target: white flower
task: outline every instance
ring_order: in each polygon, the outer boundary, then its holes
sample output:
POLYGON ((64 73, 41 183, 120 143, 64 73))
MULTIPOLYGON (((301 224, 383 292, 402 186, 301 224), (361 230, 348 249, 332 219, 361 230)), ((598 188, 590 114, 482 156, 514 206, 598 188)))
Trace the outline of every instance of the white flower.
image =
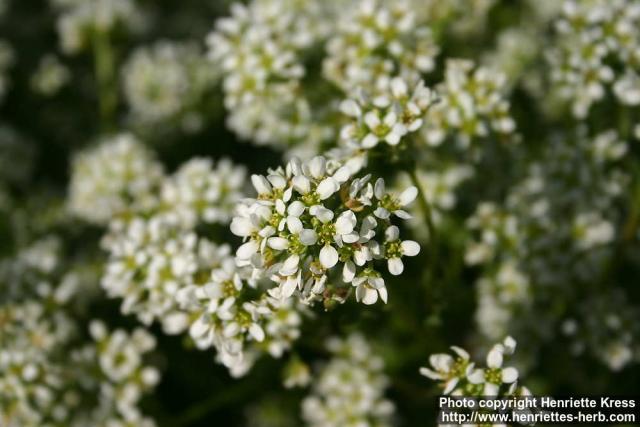
POLYGON ((385 93, 372 98, 364 95, 357 101, 353 99, 345 100, 341 105, 341 111, 352 118, 352 122, 343 127, 341 131, 341 138, 345 144, 355 144, 365 149, 373 149, 381 140, 392 146, 398 145, 403 137, 409 133, 417 131, 423 125, 423 118, 426 111, 434 101, 433 93, 427 89, 422 81, 417 85, 411 97, 407 96, 407 83, 401 78, 392 78, 385 93))
POLYGON ((90 47, 92 42, 92 34, 97 31, 108 33, 117 27, 121 28, 126 31, 134 31, 144 26, 144 17, 134 1, 128 0, 98 0, 90 2, 70 2, 58 1, 60 15, 56 24, 60 38, 62 50, 68 54, 76 54, 90 47))
POLYGON ((311 106, 307 99, 301 96, 302 80, 305 73, 303 58, 309 48, 321 39, 326 32, 326 7, 322 4, 313 2, 291 3, 286 0, 251 1, 247 6, 236 2, 231 8, 231 16, 217 20, 215 30, 207 36, 208 55, 217 70, 221 73, 225 107, 229 110, 228 123, 231 129, 244 139, 248 139, 258 144, 268 144, 287 147, 287 142, 293 143, 321 139, 326 133, 326 128, 312 121, 311 106))
POLYGON ((373 274, 365 274, 352 279, 352 285, 356 287, 356 297, 357 301, 362 302, 367 305, 370 305, 376 303, 379 295, 382 301, 386 304, 388 299, 388 295, 384 280, 384 279, 373 274))
POLYGON ((104 225, 117 215, 129 212, 135 213, 156 207, 158 202, 155 193, 163 177, 162 167, 155 157, 143 144, 130 134, 120 134, 100 142, 96 147, 86 150, 75 156, 72 166, 69 207, 72 213, 83 219, 99 224, 104 225))
MULTIPOLYGON (((372 98, 389 94, 389 76, 399 76, 410 87, 419 81, 421 74, 432 71, 438 50, 431 31, 418 16, 417 11, 407 2, 388 4, 366 0, 340 9, 336 29, 327 43, 328 56, 323 62, 323 75, 349 95, 361 88, 375 88, 383 86, 382 94, 372 94, 372 98)), ((342 109, 353 115, 358 113, 356 109, 348 105, 342 109)), ((400 83, 395 83, 395 90, 399 89, 400 83)))
POLYGON ((441 144, 448 135, 454 136, 464 147, 468 146, 473 138, 486 136, 490 127, 498 133, 509 134, 515 130, 515 123, 509 114, 509 103, 505 100, 506 82, 506 77, 503 73, 483 67, 475 67, 474 63, 468 60, 450 59, 446 62, 444 82, 434 88, 439 101, 427 110, 422 129, 422 134, 429 145, 435 146, 441 144))
POLYGON ((387 258, 388 270, 393 275, 398 275, 402 274, 404 267, 401 258, 403 256, 416 256, 420 251, 420 247, 417 242, 409 240, 403 241, 399 241, 399 229, 395 226, 390 226, 385 231, 385 257, 387 258))
POLYGON ((634 3, 624 0, 609 4, 605 2, 566 2, 561 15, 554 21, 557 32, 554 47, 547 55, 551 70, 550 75, 560 97, 570 102, 574 116, 582 120, 587 116, 592 105, 605 97, 607 87, 613 83, 613 91, 620 102, 627 105, 638 105, 640 101, 640 89, 636 63, 638 44, 638 37, 633 35, 632 28, 636 28, 640 22, 640 17, 634 3), (615 63, 617 67, 611 67, 610 63, 615 63))
POLYGON ((227 159, 220 160, 215 167, 209 159, 201 158, 194 158, 186 163, 171 177, 164 182, 161 191, 161 198, 162 208, 169 213, 176 216, 181 223, 187 228, 191 228, 200 223, 229 223, 233 209, 241 197, 240 191, 245 183, 245 169, 240 166, 235 166, 227 159))
MULTIPOLYGON (((370 305, 379 298, 387 302, 387 291, 382 278, 375 270, 374 260, 384 258, 381 242, 374 241, 390 223, 390 215, 378 220, 371 212, 386 205, 398 217, 404 216, 400 208, 412 201, 417 193, 411 188, 398 198, 385 194, 383 181, 378 180, 377 193, 380 199, 374 204, 374 191, 367 176, 360 178, 354 177, 349 169, 337 162, 318 156, 304 163, 295 158, 283 169, 270 170, 266 177, 256 175, 251 178, 258 193, 258 199, 245 199, 236 209, 237 214, 231 223, 231 232, 246 239, 236 252, 238 265, 253 267, 252 278, 269 278, 278 284, 280 297, 287 298, 300 289, 300 299, 308 304, 320 298, 342 300, 338 287, 356 286, 356 299, 370 305), (331 280, 333 271, 338 271, 345 284, 331 280), (341 206, 334 210, 326 206, 341 206), (350 191, 338 191, 341 187, 350 191)), ((396 257, 417 255, 419 248, 413 241, 397 242, 387 241, 388 253, 396 257)))
POLYGON ((487 367, 485 370, 477 369, 470 373, 467 378, 473 384, 483 384, 484 388, 483 393, 487 396, 494 396, 498 395, 499 389, 502 384, 513 384, 518 378, 518 371, 512 367, 503 368, 504 355, 508 350, 512 350, 515 346, 515 342, 511 337, 507 337, 504 342, 509 346, 507 347, 503 344, 497 344, 488 352, 486 361, 487 367))
POLYGON ((136 49, 123 66, 123 84, 124 94, 131 111, 131 116, 136 123, 147 128, 164 126, 176 123, 188 132, 197 131, 202 125, 202 118, 198 110, 205 96, 217 81, 217 73, 211 71, 210 67, 196 44, 160 41, 150 46, 136 49))
POLYGON ((311 379, 312 389, 310 393, 302 402, 302 416, 309 427, 348 426, 363 426, 368 425, 389 426, 394 409, 393 404, 383 396, 389 380, 383 374, 384 365, 382 359, 376 355, 362 336, 354 334, 343 340, 336 338, 329 339, 326 346, 332 357, 311 379))
POLYGON ((378 179, 375 184, 374 193, 378 201, 378 206, 374 211, 375 216, 382 219, 387 219, 391 213, 402 219, 409 219, 412 217, 406 211, 400 208, 406 207, 414 201, 418 194, 418 190, 415 186, 411 186, 406 189, 396 198, 386 193, 384 180, 378 179))
POLYGON ((503 367, 504 357, 513 354, 516 344, 514 338, 508 337, 501 343, 494 345, 487 355, 486 360, 486 368, 475 368, 475 364, 470 361, 469 353, 459 347, 450 347, 457 354, 455 358, 447 354, 435 354, 430 357, 431 368, 421 367, 419 373, 433 380, 441 382, 444 389, 443 394, 453 394, 459 396, 500 396, 504 397, 529 393, 525 387, 517 387, 518 371, 512 367, 503 367), (502 387, 503 384, 508 385, 507 389, 502 387))

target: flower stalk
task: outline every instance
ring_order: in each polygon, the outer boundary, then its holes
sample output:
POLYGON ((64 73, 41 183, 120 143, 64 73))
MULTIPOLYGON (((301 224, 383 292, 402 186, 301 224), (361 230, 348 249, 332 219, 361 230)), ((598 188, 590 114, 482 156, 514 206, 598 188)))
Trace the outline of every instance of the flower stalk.
POLYGON ((104 29, 96 28, 93 34, 94 69, 97 88, 97 92, 99 108, 100 125, 103 131, 107 131, 113 128, 114 124, 114 117, 117 105, 117 91, 115 85, 115 55, 110 39, 109 31, 104 29))

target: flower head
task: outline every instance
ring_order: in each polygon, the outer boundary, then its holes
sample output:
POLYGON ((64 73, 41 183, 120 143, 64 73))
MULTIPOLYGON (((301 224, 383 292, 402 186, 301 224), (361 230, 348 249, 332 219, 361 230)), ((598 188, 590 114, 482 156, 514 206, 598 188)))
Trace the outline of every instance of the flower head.
POLYGON ((252 180, 259 197, 241 202, 231 225, 231 232, 246 239, 236 254, 240 266, 251 266, 254 270, 254 277, 268 277, 279 284, 284 299, 299 291, 304 301, 311 301, 328 291, 335 293, 336 280, 333 271, 340 272, 343 283, 352 283, 357 289, 357 299, 367 303, 376 302, 372 290, 386 302, 386 288, 375 266, 375 260, 389 259, 391 274, 400 274, 402 270, 401 256, 414 256, 420 251, 417 243, 411 241, 399 242, 397 228, 392 228, 390 212, 401 218, 409 215, 400 209, 411 202, 416 194, 415 188, 410 188, 398 197, 386 194, 382 180, 377 180, 375 192, 367 176, 360 178, 354 177, 348 167, 327 160, 323 157, 316 157, 304 164, 295 158, 283 169, 270 170, 267 176, 253 175, 252 180), (384 241, 385 230, 390 230, 384 241))

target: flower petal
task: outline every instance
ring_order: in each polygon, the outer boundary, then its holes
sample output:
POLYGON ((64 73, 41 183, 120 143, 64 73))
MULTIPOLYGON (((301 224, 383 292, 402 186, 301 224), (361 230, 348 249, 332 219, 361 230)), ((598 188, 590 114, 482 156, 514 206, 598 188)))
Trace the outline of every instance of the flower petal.
POLYGON ((320 183, 316 189, 316 192, 319 196, 322 201, 330 197, 339 189, 339 186, 335 179, 331 177, 327 177, 322 181, 320 183))
POLYGON ((278 250, 283 250, 287 249, 289 245, 289 241, 287 239, 280 237, 272 237, 268 239, 268 246, 273 249, 278 250))
POLYGON ((508 367, 502 370, 502 382, 508 384, 515 382, 518 378, 518 370, 512 367, 508 367))
POLYGON ((490 368, 496 369, 501 367, 503 362, 503 351, 502 346, 495 345, 490 351, 487 355, 487 366, 490 368))
POLYGON ((317 241, 317 234, 314 230, 310 229, 305 229, 300 232, 299 237, 300 241, 303 245, 308 246, 314 245, 317 241))
POLYGON ((415 186, 411 186, 403 191, 399 197, 399 201, 401 206, 405 206, 409 204, 414 201, 417 196, 418 192, 418 190, 415 186))
POLYGON ((370 111, 366 113, 364 117, 364 121, 369 128, 373 130, 377 128, 381 123, 381 121, 378 115, 374 111, 370 111))
POLYGON ((261 195, 265 195, 271 193, 272 188, 268 180, 264 176, 253 174, 251 178, 252 183, 257 192, 261 195))
POLYGON ((356 271, 356 267, 354 263, 351 261, 347 261, 344 265, 342 275, 343 280, 345 283, 349 283, 354 279, 356 271))
POLYGON ((287 227, 288 229, 291 233, 296 234, 300 233, 303 229, 303 225, 301 221, 298 217, 294 216, 289 216, 287 219, 287 227))
POLYGON ((258 324, 254 323, 253 322, 249 328, 249 332, 254 339, 259 342, 263 341, 265 337, 265 334, 263 330, 258 324))
POLYGON ((404 256, 416 256, 420 251, 420 246, 417 242, 410 240, 406 240, 401 243, 401 245, 402 251, 404 256))
POLYGON ((398 240, 399 236, 399 228, 396 226, 389 226, 385 231, 385 241, 390 242, 392 242, 398 240))
POLYGON ((366 305, 371 305, 376 303, 378 299, 378 293, 377 291, 366 286, 362 286, 365 288, 364 294, 361 300, 361 302, 365 304, 366 305))
POLYGON ((346 211, 339 216, 336 221, 335 226, 336 233, 341 234, 339 235, 344 235, 348 234, 352 232, 356 224, 356 219, 355 214, 351 211, 346 211))
POLYGON ((384 287, 377 289, 377 290, 382 301, 386 304, 388 299, 388 295, 387 288, 385 287, 384 287))
POLYGON ((484 371, 481 369, 475 369, 471 374, 467 376, 468 381, 473 384, 480 384, 484 382, 485 380, 484 371))
POLYGON ((332 268, 337 264, 338 260, 338 252, 333 246, 329 245, 325 245, 320 252, 320 261, 324 268, 332 268))
POLYGON ((391 275, 398 275, 402 274, 404 267, 402 260, 399 258, 390 258, 388 261, 388 269, 391 275))
POLYGON ((257 242, 253 240, 250 240, 239 247, 236 252, 236 256, 240 259, 245 260, 249 259, 258 251, 259 247, 257 242))
POLYGON ((288 257, 280 268, 279 273, 284 276, 288 276, 292 275, 296 273, 298 269, 299 259, 299 255, 292 255, 288 257))
POLYGON ((310 174, 315 178, 318 179, 324 176, 326 169, 326 161, 324 157, 320 156, 316 156, 310 161, 308 165, 310 174))

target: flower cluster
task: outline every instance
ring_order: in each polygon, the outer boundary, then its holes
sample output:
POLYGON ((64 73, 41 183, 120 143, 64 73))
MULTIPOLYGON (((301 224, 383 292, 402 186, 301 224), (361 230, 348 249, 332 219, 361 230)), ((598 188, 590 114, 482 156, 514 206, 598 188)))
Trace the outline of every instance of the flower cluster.
POLYGON ((531 297, 531 286, 529 277, 519 270, 517 262, 508 260, 498 266, 496 271, 483 276, 477 283, 478 302, 475 316, 476 324, 483 335, 490 339, 498 339, 499 334, 507 331, 512 320, 513 313, 520 312, 528 313, 531 297))
POLYGON ((68 83, 71 77, 69 69, 64 65, 60 61, 56 55, 49 54, 43 57, 40 61, 38 68, 32 76, 31 81, 31 86, 36 93, 46 96, 53 96, 64 86, 68 83))
POLYGON ((617 372, 640 359, 640 311, 629 302, 629 296, 619 289, 603 289, 599 294, 580 302, 568 316, 563 320, 561 327, 563 336, 569 343, 569 349, 573 355, 579 356, 587 352, 591 353, 612 371, 617 372))
POLYGON ((209 224, 214 223, 227 224, 231 219, 231 215, 237 201, 241 199, 242 195, 241 191, 245 185, 246 173, 244 167, 235 165, 227 159, 222 159, 214 166, 212 160, 205 158, 193 158, 184 164, 171 176, 164 181, 160 191, 161 210, 166 211, 178 218, 185 228, 192 228, 199 223, 209 224))
POLYGON ((38 426, 51 418, 67 418, 67 411, 63 402, 56 400, 59 385, 63 380, 60 369, 48 360, 59 344, 68 340, 72 326, 67 317, 59 314, 53 319, 46 319, 44 306, 35 301, 21 304, 0 305, 0 322, 2 326, 2 333, 0 337, 0 387, 2 391, 2 405, 0 409, 0 418, 6 426, 38 426))
POLYGON ((398 145, 403 137, 420 129, 424 122, 424 117, 427 110, 433 103, 435 98, 432 92, 420 81, 415 87, 410 89, 407 83, 400 76, 390 80, 387 90, 378 94, 374 97, 368 96, 363 92, 358 100, 350 99, 342 102, 341 111, 351 118, 352 122, 343 127, 341 133, 341 139, 347 143, 365 149, 372 149, 380 142, 384 142, 392 146, 398 145))
POLYGON ((202 121, 199 110, 200 105, 217 80, 217 76, 213 73, 196 45, 192 44, 161 41, 149 47, 142 47, 134 51, 123 67, 123 81, 124 93, 130 107, 133 120, 144 126, 153 126, 162 125, 168 122, 176 122, 186 130, 195 130, 199 128, 202 121))
POLYGON ((556 22, 558 37, 555 48, 548 56, 552 68, 551 77, 557 85, 560 95, 571 102, 574 116, 581 118, 586 117, 592 105, 605 97, 607 88, 612 87, 614 92, 620 103, 633 106, 640 104, 640 30, 640 6, 632 0, 600 0, 585 2, 570 0, 563 3, 562 15, 556 22))
POLYGON ((529 68, 539 54, 540 42, 541 44, 539 30, 536 26, 530 25, 506 29, 498 35, 495 48, 483 58, 483 63, 490 67, 504 73, 508 85, 513 85, 520 82, 527 86, 531 86, 536 80, 535 76, 530 75, 529 68))
POLYGON ((188 314, 191 321, 189 333, 199 349, 214 347, 217 351, 217 359, 228 368, 233 376, 241 376, 247 372, 261 353, 266 352, 278 359, 300 335, 299 328, 302 318, 291 300, 285 301, 265 293, 257 297, 250 296, 256 292, 248 286, 241 271, 236 267, 234 257, 228 256, 229 248, 225 247, 227 253, 219 266, 212 269, 210 277, 205 283, 193 284, 180 289, 177 298, 182 310, 188 314))
MULTIPOLYGON (((107 206, 116 206, 103 213, 105 220, 111 217, 109 232, 103 239, 103 248, 110 254, 102 280, 102 286, 110 298, 122 298, 121 311, 126 314, 135 314, 142 323, 149 325, 155 321, 161 322, 165 333, 176 334, 189 330, 191 337, 199 348, 216 347, 218 360, 238 376, 244 374, 263 351, 279 358, 299 334, 300 316, 292 301, 286 301, 267 294, 260 294, 254 285, 246 285, 246 278, 236 266, 228 245, 218 245, 195 233, 199 225, 228 222, 234 205, 240 197, 240 189, 244 184, 245 170, 223 159, 214 169, 211 160, 197 158, 185 163, 173 176, 165 177, 157 166, 157 177, 153 182, 137 180, 137 176, 149 178, 150 165, 157 165, 148 151, 130 137, 123 135, 76 160, 71 191, 72 206, 89 206, 90 202, 78 203, 81 195, 87 195, 107 206), (89 179, 102 176, 112 178, 105 184, 89 179), (77 194, 82 183, 83 193, 77 194)), ((86 214, 89 210, 75 209, 86 214)))
POLYGON ((178 290, 196 281, 207 277, 209 269, 217 263, 225 250, 187 230, 170 222, 162 216, 155 216, 148 220, 141 218, 135 218, 122 227, 116 222, 111 231, 103 240, 103 247, 111 254, 102 279, 102 286, 110 297, 123 298, 121 309, 124 314, 134 313, 143 324, 149 325, 155 320, 162 320, 165 332, 180 333, 188 326, 186 315, 179 313, 175 296, 178 290))
POLYGON ((96 146, 78 154, 73 163, 69 202, 70 211, 84 220, 103 225, 114 219, 126 220, 136 215, 150 216, 163 214, 171 223, 180 223, 186 228, 192 228, 199 223, 228 223, 236 202, 240 199, 246 173, 243 167, 234 165, 228 160, 223 159, 215 165, 209 159, 195 158, 184 164, 171 176, 165 177, 162 166, 153 153, 131 134, 121 134, 105 140, 96 146))
POLYGON ((110 332, 102 321, 92 321, 89 326, 90 333, 95 343, 85 347, 72 353, 71 358, 75 364, 88 364, 92 369, 96 362, 101 374, 99 386, 101 397, 97 407, 91 415, 96 425, 119 425, 112 417, 103 414, 115 413, 121 419, 120 423, 126 426, 133 425, 145 427, 153 427, 155 423, 141 413, 138 404, 143 394, 153 388, 160 380, 159 372, 155 368, 144 365, 143 356, 154 349, 156 345, 155 338, 142 328, 137 328, 131 334, 120 328, 110 332))
POLYGON ((537 332, 528 336, 544 336, 543 330, 558 330, 561 312, 550 313, 552 302, 567 301, 577 306, 583 298, 583 286, 598 286, 606 265, 614 254, 613 242, 616 236, 620 217, 615 208, 628 184, 628 176, 620 170, 618 163, 628 149, 615 132, 605 132, 592 139, 580 135, 574 145, 552 142, 541 162, 532 164, 526 178, 511 190, 503 207, 490 203, 482 203, 468 222, 469 227, 476 231, 478 240, 467 247, 466 260, 469 264, 486 264, 486 269, 478 284, 478 310, 476 314, 477 323, 483 333, 490 338, 521 330, 537 332))
POLYGON ((295 158, 284 168, 269 170, 268 176, 252 175, 252 181, 258 194, 257 199, 247 199, 239 205, 230 230, 247 241, 237 249, 237 255, 239 266, 252 266, 254 278, 267 277, 278 284, 280 297, 287 298, 299 290, 302 301, 311 302, 322 297, 326 301, 340 297, 345 291, 335 279, 328 276, 334 271, 341 271, 341 281, 355 287, 357 300, 371 305, 380 298, 387 302, 387 291, 384 280, 375 265, 375 260, 386 260, 389 272, 394 275, 400 275, 404 268, 401 257, 418 255, 420 248, 416 242, 399 240, 399 228, 391 223, 394 216, 405 220, 411 216, 402 209, 415 199, 418 190, 410 186, 398 197, 385 192, 384 180, 378 179, 373 185, 369 175, 360 178, 353 176, 349 169, 319 156, 304 163, 295 158))
POLYGON ((54 274, 59 272, 62 268, 62 243, 60 238, 54 235, 49 235, 28 244, 19 250, 15 255, 0 260, 0 290, 2 294, 1 300, 10 300, 21 301, 38 294, 41 297, 52 298, 59 303, 66 302, 72 289, 68 289, 61 285, 57 287, 53 280, 54 274))
POLYGON ((504 96, 507 81, 504 74, 485 67, 475 67, 473 62, 466 60, 448 60, 446 65, 444 82, 435 88, 439 101, 428 110, 423 129, 423 137, 429 145, 440 145, 448 136, 453 137, 464 146, 468 146, 471 140, 476 137, 487 137, 492 131, 501 134, 511 134, 515 129, 515 122, 509 113, 509 103, 504 96))
POLYGON ((154 193, 163 179, 163 168, 152 153, 131 134, 120 134, 103 141, 98 145, 80 153, 73 159, 69 205, 71 212, 81 218, 97 224, 105 224, 115 217, 129 211, 143 211, 152 208, 156 203, 154 193))
POLYGON ((510 337, 506 337, 502 343, 495 344, 486 355, 486 367, 479 367, 471 361, 469 353, 456 345, 451 347, 455 355, 443 353, 431 355, 429 359, 430 367, 420 367, 420 374, 440 383, 444 394, 458 396, 516 396, 529 395, 530 393, 526 387, 518 386, 517 382, 519 375, 518 371, 515 367, 504 366, 504 359, 514 353, 517 341, 510 337))
POLYGON ((0 261, 0 392, 0 422, 8 427, 101 426, 154 426, 153 421, 142 414, 138 406, 140 400, 159 380, 158 371, 143 364, 144 354, 152 350, 155 341, 145 332, 140 330, 131 335, 121 331, 109 333, 103 325, 101 343, 84 340, 88 306, 96 301, 97 279, 98 275, 85 254, 74 253, 63 238, 65 230, 63 224, 56 218, 55 209, 43 210, 39 205, 37 212, 22 206, 11 214, 14 227, 7 239, 19 242, 10 254, 4 254, 0 261))
POLYGON ((131 335, 122 330, 109 333, 103 323, 97 322, 91 324, 92 335, 97 342, 77 347, 73 345, 75 334, 75 323, 59 308, 38 300, 32 300, 21 303, 0 306, 0 322, 3 332, 0 336, 0 385, 3 405, 0 409, 0 418, 7 427, 30 427, 66 425, 76 427, 89 425, 102 426, 154 426, 155 422, 141 414, 138 404, 143 394, 149 391, 160 379, 156 369, 143 365, 143 355, 155 347, 155 342, 149 334, 139 328, 131 335))
POLYGON ((349 12, 343 14, 337 25, 337 34, 328 40, 326 47, 328 55, 323 63, 323 71, 325 78, 343 90, 348 96, 352 96, 356 89, 365 88, 372 91, 385 88, 388 84, 389 76, 397 76, 406 81, 408 85, 413 86, 418 83, 421 74, 432 71, 435 67, 435 58, 439 51, 432 36, 431 29, 419 21, 414 7, 408 1, 382 2, 376 0, 355 1, 349 12))
POLYGON ((171 222, 167 216, 157 215, 148 220, 137 218, 129 222, 124 231, 117 228, 104 238, 105 248, 111 255, 101 283, 109 296, 123 298, 121 309, 125 313, 133 313, 144 323, 148 325, 155 321, 161 322, 165 333, 178 334, 187 330, 198 348, 203 349, 215 347, 219 361, 230 369, 233 375, 240 376, 248 371, 261 352, 265 351, 278 358, 299 335, 300 316, 291 302, 282 301, 265 294, 261 295, 246 283, 245 274, 237 268, 228 245, 217 245, 178 224, 171 222))
POLYGON ((377 427, 390 426, 394 408, 393 404, 383 396, 389 380, 383 373, 384 365, 382 359, 372 354, 372 350, 367 342, 361 335, 353 334, 343 340, 334 337, 328 340, 327 348, 334 357, 322 368, 314 382, 312 394, 302 401, 302 416, 309 427, 348 427, 365 426, 377 427))
POLYGON ((138 30, 144 23, 144 17, 136 6, 135 2, 131 0, 96 0, 92 1, 74 0, 49 0, 58 11, 59 15, 57 22, 57 27, 62 51, 68 54, 76 54, 88 48, 93 42, 92 38, 96 33, 105 34, 119 29, 125 31, 138 30))
POLYGON ((238 3, 233 4, 230 17, 218 20, 215 29, 207 38, 210 59, 222 70, 225 95, 225 105, 230 111, 228 125, 243 138, 251 139, 260 144, 284 145, 307 137, 312 131, 313 124, 310 119, 310 106, 301 91, 301 80, 306 72, 300 54, 324 35, 331 20, 322 18, 327 12, 325 2, 300 2, 288 0, 254 0, 248 6, 238 3))

